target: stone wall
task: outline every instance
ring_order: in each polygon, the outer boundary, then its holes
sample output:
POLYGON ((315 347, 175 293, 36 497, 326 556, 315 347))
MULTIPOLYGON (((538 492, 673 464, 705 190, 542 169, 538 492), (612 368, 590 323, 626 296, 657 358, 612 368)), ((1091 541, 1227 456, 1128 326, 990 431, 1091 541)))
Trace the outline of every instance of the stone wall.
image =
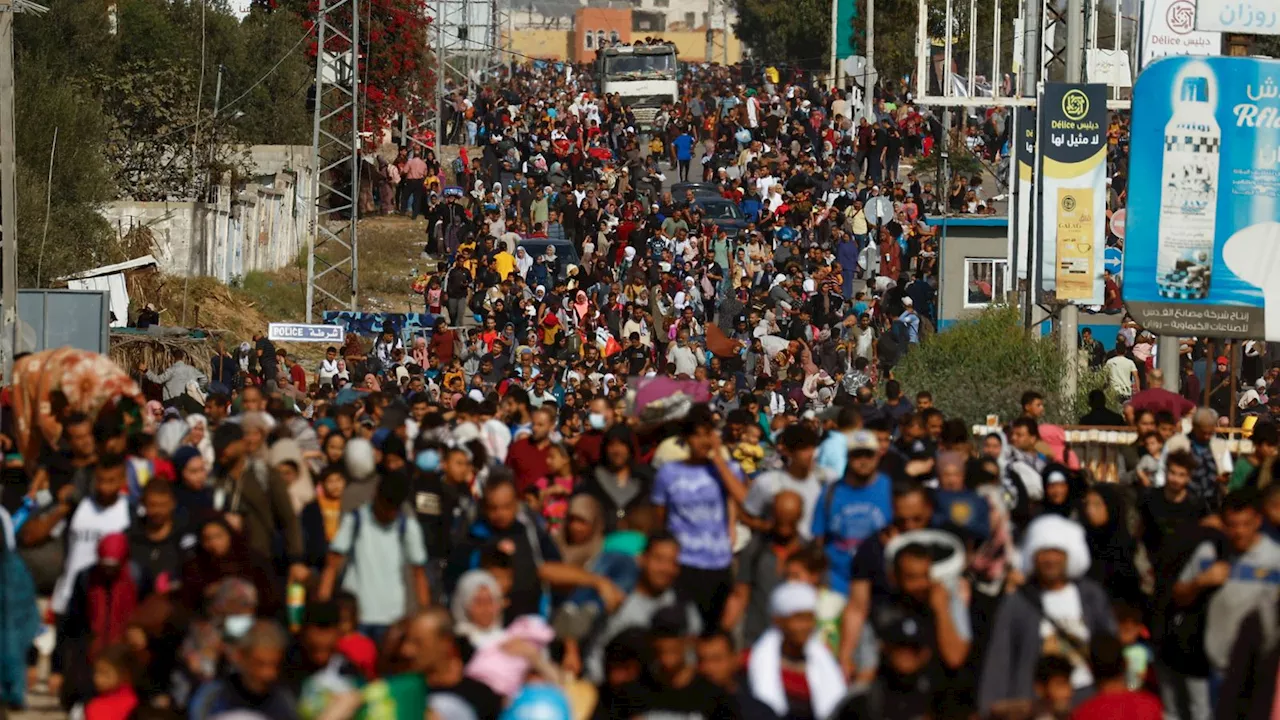
POLYGON ((249 151, 254 170, 252 181, 233 189, 228 182, 218 187, 216 202, 140 202, 125 200, 107 204, 101 211, 121 237, 140 226, 150 229, 153 240, 152 252, 164 273, 181 276, 210 275, 225 283, 232 283, 249 271, 278 269, 296 261, 305 247, 310 226, 315 189, 310 146, 253 146, 249 151))

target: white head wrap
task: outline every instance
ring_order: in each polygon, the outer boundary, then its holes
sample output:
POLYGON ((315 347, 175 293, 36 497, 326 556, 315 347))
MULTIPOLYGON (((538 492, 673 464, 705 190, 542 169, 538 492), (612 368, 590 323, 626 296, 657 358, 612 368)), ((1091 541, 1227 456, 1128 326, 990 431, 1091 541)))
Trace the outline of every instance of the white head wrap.
POLYGON ((1089 569, 1091 560, 1083 527, 1076 522, 1057 515, 1042 515, 1030 523, 1026 531, 1023 552, 1023 573, 1030 574, 1034 569, 1034 560, 1039 551, 1051 549, 1063 551, 1067 556, 1067 574, 1073 580, 1083 576, 1089 569))
POLYGON ((815 612, 817 604, 817 594, 815 588, 809 584, 792 581, 783 584, 774 589, 770 599, 770 611, 773 618, 787 617, 807 612, 815 612))

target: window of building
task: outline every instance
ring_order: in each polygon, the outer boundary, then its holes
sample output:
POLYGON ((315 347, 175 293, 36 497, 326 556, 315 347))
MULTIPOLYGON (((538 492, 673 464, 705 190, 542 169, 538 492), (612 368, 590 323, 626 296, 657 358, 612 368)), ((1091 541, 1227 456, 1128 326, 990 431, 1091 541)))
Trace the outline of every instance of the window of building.
POLYGON ((654 7, 664 8, 668 8, 670 5, 670 0, 654 0, 654 7))
POLYGON ((607 44, 605 31, 599 29, 596 33, 596 42, 598 48, 603 48, 607 47, 607 44))
POLYGON ((696 13, 692 12, 686 12, 684 21, 687 27, 691 28, 695 27, 696 17, 696 13))
POLYGON ((965 275, 966 287, 965 308, 981 308, 993 303, 1004 302, 1008 289, 1008 261, 1004 259, 980 258, 965 258, 965 275))
POLYGON ((585 49, 590 50, 595 49, 594 34, 592 31, 589 30, 584 33, 584 41, 585 49))

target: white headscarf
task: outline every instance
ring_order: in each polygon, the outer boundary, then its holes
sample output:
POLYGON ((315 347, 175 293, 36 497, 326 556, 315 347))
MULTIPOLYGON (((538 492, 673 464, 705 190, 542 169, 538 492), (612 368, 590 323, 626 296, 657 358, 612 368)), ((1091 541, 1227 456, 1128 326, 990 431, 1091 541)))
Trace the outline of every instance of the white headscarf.
POLYGON ((1069 578, 1074 580, 1083 576, 1090 568, 1091 560, 1084 530, 1079 523, 1057 515, 1047 514, 1037 518, 1028 525, 1025 535, 1022 560, 1024 574, 1029 574, 1034 571, 1034 560, 1039 551, 1052 549, 1063 551, 1067 556, 1067 573, 1069 578))
POLYGON ((488 590, 496 603, 501 607, 504 597, 500 585, 493 575, 483 570, 470 570, 461 576, 451 602, 451 614, 454 620, 456 633, 468 637, 477 650, 504 637, 501 611, 496 615, 493 625, 489 627, 480 627, 473 623, 467 615, 467 608, 481 590, 488 590))
POLYGON ((206 463, 207 467, 212 467, 215 459, 211 438, 212 432, 209 427, 207 418, 201 414, 189 414, 186 418, 186 422, 193 431, 197 426, 203 428, 204 432, 202 438, 195 446, 200 452, 206 463))
POLYGON ((516 252, 516 261, 517 271, 521 278, 525 278, 529 269, 531 268, 534 262, 523 247, 517 247, 516 252))

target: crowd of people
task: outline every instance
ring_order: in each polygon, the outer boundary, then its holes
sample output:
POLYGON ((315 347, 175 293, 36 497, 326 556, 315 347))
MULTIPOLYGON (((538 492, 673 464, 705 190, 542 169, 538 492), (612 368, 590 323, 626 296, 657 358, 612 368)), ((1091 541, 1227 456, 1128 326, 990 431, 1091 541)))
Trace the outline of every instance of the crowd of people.
POLYGON ((0 527, 0 702, 21 709, 34 683, 91 720, 134 718, 539 718, 1147 718, 1270 717, 1277 688, 1280 485, 1270 481, 1280 439, 1269 421, 1253 426, 1252 452, 1234 459, 1217 436, 1217 413, 1161 388, 1154 370, 1102 360, 1130 385, 1123 409, 1098 404, 1098 418, 1133 428, 1138 440, 1122 450, 1117 483, 1092 477, 1046 416, 1045 397, 1029 388, 1020 415, 981 438, 922 387, 904 391, 892 369, 933 331, 937 243, 927 219, 949 203, 901 163, 931 151, 937 122, 886 86, 867 119, 840 93, 794 78, 737 78, 727 69, 700 71, 646 133, 617 98, 593 96, 587 75, 524 67, 473 97, 452 99, 482 152, 447 168, 426 160, 377 192, 395 209, 424 214, 438 269, 420 279, 427 327, 392 328, 370 339, 351 332, 311 367, 259 335, 196 366, 129 367, 137 386, 91 414, 78 411, 71 388, 46 391, 29 418, 15 385, 0 392, 0 444, 6 452, 0 527), (663 189, 698 160, 703 184, 663 189), (732 201, 743 222, 710 213, 715 201, 732 201))

